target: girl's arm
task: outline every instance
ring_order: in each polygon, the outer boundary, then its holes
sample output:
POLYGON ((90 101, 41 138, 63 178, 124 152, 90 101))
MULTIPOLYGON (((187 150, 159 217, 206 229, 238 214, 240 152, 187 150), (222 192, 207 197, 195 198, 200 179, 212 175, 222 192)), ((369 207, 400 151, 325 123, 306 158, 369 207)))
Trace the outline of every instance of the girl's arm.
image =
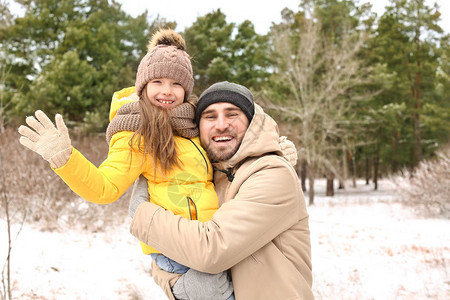
POLYGON ((28 117, 26 121, 31 128, 24 126, 19 127, 19 132, 23 136, 19 139, 22 144, 40 155, 50 163, 54 170, 69 186, 73 191, 83 198, 91 202, 102 204, 110 203, 116 200, 127 190, 142 171, 144 164, 141 152, 134 148, 132 153, 128 143, 132 135, 132 132, 121 132, 115 135, 111 143, 108 156, 98 168, 86 159, 79 151, 72 147, 67 129, 60 115, 55 116, 57 128, 42 111, 36 111, 36 118, 28 117))

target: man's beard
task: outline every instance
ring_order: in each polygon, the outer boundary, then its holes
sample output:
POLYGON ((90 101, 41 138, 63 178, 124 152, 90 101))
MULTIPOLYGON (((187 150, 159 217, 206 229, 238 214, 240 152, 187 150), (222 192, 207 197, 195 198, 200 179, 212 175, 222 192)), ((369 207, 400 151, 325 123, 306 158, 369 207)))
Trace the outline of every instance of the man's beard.
POLYGON ((207 145, 202 145, 205 150, 206 151, 211 162, 221 162, 229 160, 238 150, 240 146, 242 141, 241 141, 232 148, 224 147, 223 148, 225 149, 220 149, 223 147, 215 147, 214 142, 211 142, 207 145))

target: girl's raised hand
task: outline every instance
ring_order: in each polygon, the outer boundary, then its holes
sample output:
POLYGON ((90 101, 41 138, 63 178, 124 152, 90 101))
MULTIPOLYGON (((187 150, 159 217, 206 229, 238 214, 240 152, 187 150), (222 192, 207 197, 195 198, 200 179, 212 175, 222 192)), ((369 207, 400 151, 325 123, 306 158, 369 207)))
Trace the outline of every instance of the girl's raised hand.
POLYGON ((35 117, 30 116, 25 119, 28 126, 21 125, 18 129, 18 131, 21 135, 19 142, 24 146, 37 153, 50 163, 53 168, 59 168, 66 164, 69 159, 72 152, 72 147, 67 128, 60 113, 55 115, 56 127, 43 111, 39 110, 35 112, 35 117))

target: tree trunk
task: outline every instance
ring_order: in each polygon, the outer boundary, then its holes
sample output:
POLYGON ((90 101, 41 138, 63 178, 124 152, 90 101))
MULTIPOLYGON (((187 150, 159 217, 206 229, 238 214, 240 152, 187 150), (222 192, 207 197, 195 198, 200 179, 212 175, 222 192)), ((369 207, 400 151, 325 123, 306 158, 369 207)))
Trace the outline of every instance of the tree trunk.
POLYGON ((415 140, 414 147, 414 154, 415 158, 413 163, 415 167, 421 161, 422 157, 421 137, 420 136, 420 116, 418 111, 420 107, 420 99, 417 99, 418 103, 417 101, 416 107, 417 111, 414 115, 414 136, 415 140))
POLYGON ((326 187, 326 196, 334 196, 334 174, 333 174, 330 172, 328 172, 326 178, 327 182, 326 187))
POLYGON ((310 169, 312 168, 308 168, 308 172, 309 186, 309 205, 314 205, 314 172, 310 169))
POLYGON ((351 154, 352 170, 352 179, 353 187, 356 188, 356 168, 355 155, 349 151, 350 156, 351 154))
POLYGON ((344 146, 343 146, 342 150, 343 158, 343 177, 341 182, 339 183, 342 184, 342 188, 345 189, 345 183, 348 178, 348 161, 347 152, 344 146))
POLYGON ((373 159, 373 174, 374 190, 378 190, 378 174, 380 158, 381 142, 382 141, 383 127, 381 124, 378 130, 378 135, 379 133, 377 144, 376 142, 375 156, 373 159))
POLYGON ((349 161, 351 162, 352 166, 352 181, 353 187, 356 187, 356 173, 355 158, 353 154, 350 150, 347 150, 347 155, 346 155, 349 161))
POLYGON ((301 164, 300 176, 301 178, 301 185, 303 192, 306 192, 306 186, 307 168, 307 164, 306 160, 303 160, 301 164))
POLYGON ((366 159, 366 171, 365 169, 366 177, 365 175, 366 179, 366 185, 369 185, 370 179, 370 164, 368 156, 366 159))
POLYGON ((378 173, 380 154, 380 144, 378 141, 376 149, 376 154, 374 159, 373 174, 374 190, 378 190, 378 173))
MULTIPOLYGON (((415 78, 414 83, 412 86, 412 96, 415 101, 414 106, 413 123, 414 121, 414 161, 413 163, 415 167, 421 160, 422 156, 421 137, 420 130, 420 120, 421 98, 421 91, 420 87, 421 81, 421 62, 420 55, 418 55, 417 60, 417 69, 415 78)), ((420 32, 420 28, 416 27, 415 37, 416 49, 416 53, 419 54, 421 50, 420 32)))
POLYGON ((378 190, 378 171, 379 163, 379 159, 378 154, 374 162, 374 179, 373 177, 374 185, 374 190, 378 190))

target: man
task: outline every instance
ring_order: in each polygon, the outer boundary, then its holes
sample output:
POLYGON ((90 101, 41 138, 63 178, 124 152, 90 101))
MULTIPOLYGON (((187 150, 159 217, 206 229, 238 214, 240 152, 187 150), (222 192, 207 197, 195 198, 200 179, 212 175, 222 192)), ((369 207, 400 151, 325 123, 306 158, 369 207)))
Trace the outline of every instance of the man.
MULTIPOLYGON (((313 299, 309 226, 305 202, 296 173, 290 165, 281 155, 277 124, 254 102, 252 93, 243 86, 227 82, 222 82, 213 85, 200 96, 196 111, 196 120, 199 125, 201 143, 213 163, 215 187, 221 206, 210 221, 204 223, 185 219, 148 202, 143 202, 137 207, 130 230, 138 239, 178 262, 198 271, 215 274, 231 268, 235 299, 313 299)), ((153 263, 153 275, 155 280, 164 290, 170 299, 174 299, 171 288, 181 275, 164 272, 153 263)))

